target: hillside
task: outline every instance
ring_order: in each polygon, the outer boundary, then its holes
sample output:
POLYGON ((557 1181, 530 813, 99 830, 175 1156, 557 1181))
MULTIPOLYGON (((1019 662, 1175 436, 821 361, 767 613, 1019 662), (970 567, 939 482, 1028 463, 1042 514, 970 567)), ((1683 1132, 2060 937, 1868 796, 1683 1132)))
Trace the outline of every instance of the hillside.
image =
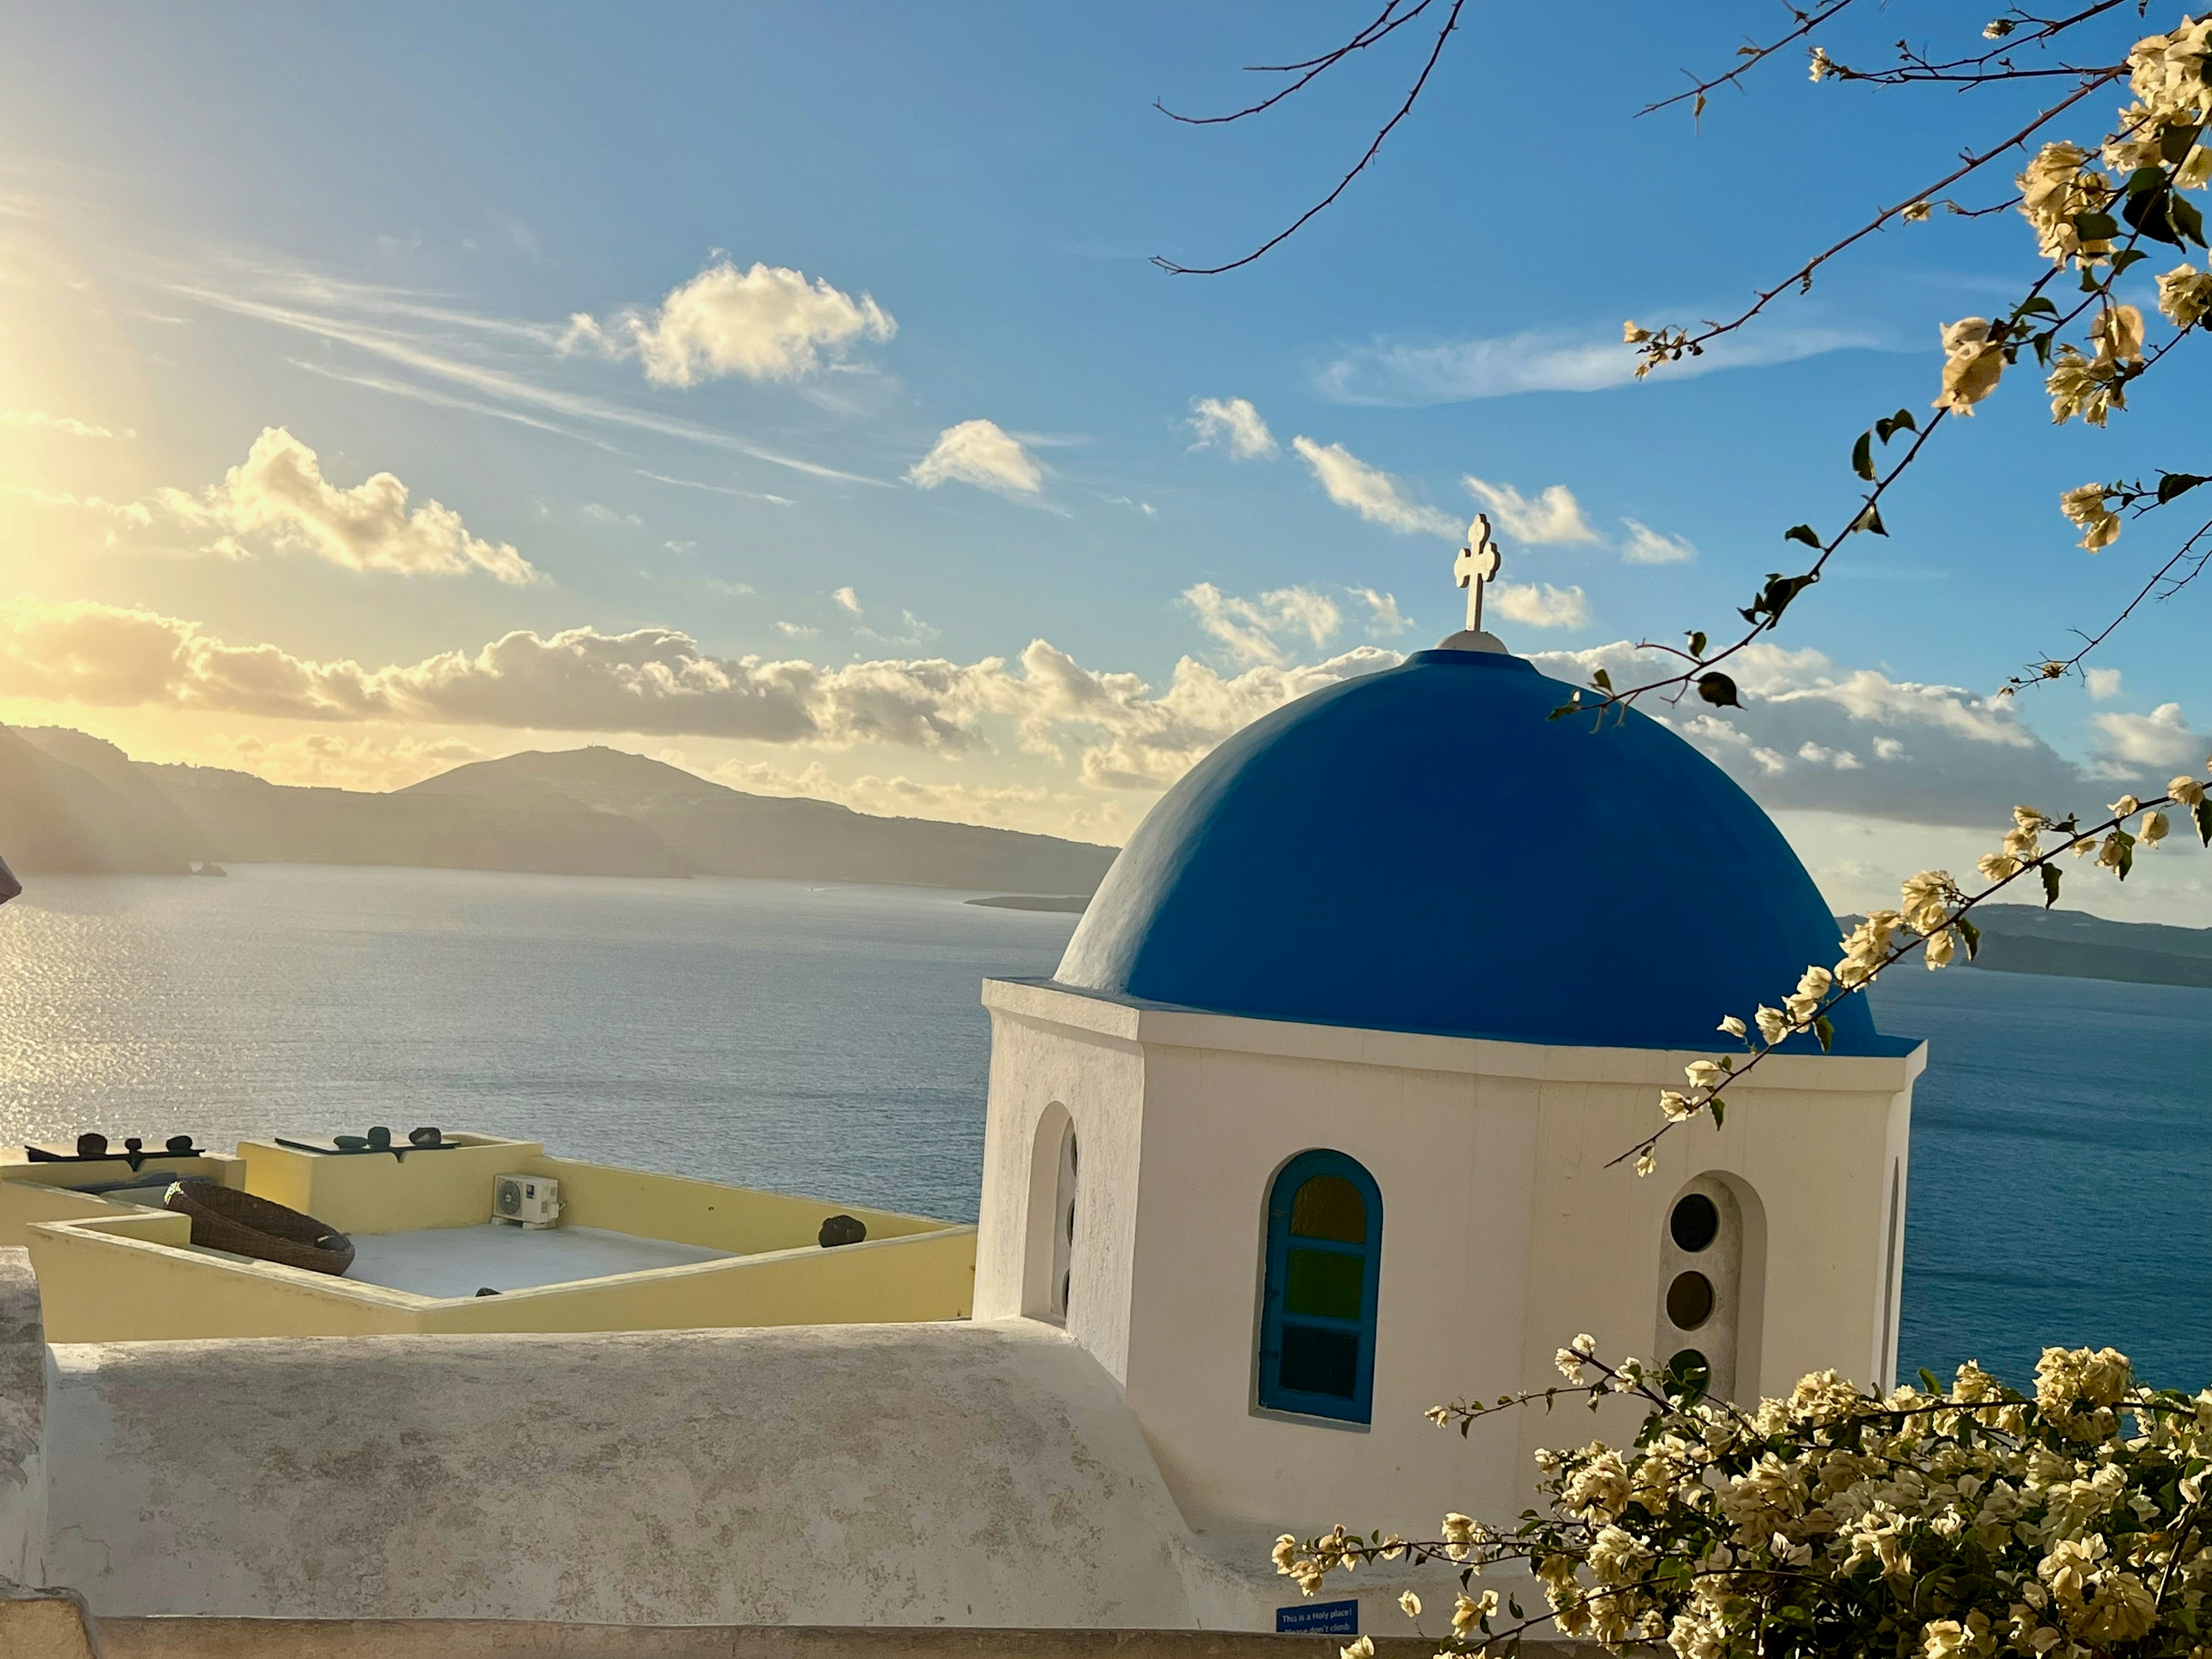
MULTIPOLYGON (((1978 907, 1972 914, 1981 931, 1981 945, 1972 965, 1983 970, 2100 979, 2127 982, 2212 987, 2212 929, 2194 929, 2160 924, 2113 921, 2078 911, 2051 909, 2026 905, 1993 904, 1978 907)), ((1838 919, 1847 930, 1861 919, 1852 916, 1838 919)))
POLYGON ((1086 893, 1102 878, 1115 849, 984 827, 871 816, 827 802, 744 794, 659 762, 604 748, 529 753, 468 765, 392 793, 280 786, 236 770, 135 762, 114 745, 67 728, 0 729, 0 849, 20 872, 182 873, 192 861, 372 864, 622 876, 714 875, 1086 893))

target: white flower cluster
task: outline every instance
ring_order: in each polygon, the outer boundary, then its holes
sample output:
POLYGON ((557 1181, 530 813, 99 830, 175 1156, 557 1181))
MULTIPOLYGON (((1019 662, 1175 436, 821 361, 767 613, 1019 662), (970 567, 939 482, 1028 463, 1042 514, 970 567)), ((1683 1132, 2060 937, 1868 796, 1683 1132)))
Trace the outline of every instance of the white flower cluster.
MULTIPOLYGON (((1288 1534, 1276 1543, 1276 1566, 1313 1595, 1329 1574, 1376 1559, 1455 1563, 1469 1576, 1506 1562, 1527 1565, 1547 1604, 1500 1627, 1498 1593, 1461 1594, 1453 1610, 1450 1653, 1516 1638, 1543 1621, 1617 1653, 1633 1644, 1664 1645, 1676 1659, 1751 1659, 1780 1631, 1819 1632, 1820 1651, 1963 1659, 2110 1659, 2124 1643, 2131 1659, 2207 1659, 2202 1629, 2212 1618, 2212 1547, 2201 1488, 2212 1454, 2212 1389, 2191 1396, 2139 1387, 2126 1357, 2112 1349, 2047 1349, 2030 1397, 1968 1363, 1948 1388, 1866 1394, 1832 1370, 1806 1376, 1788 1397, 1744 1408, 1639 1388, 1650 1409, 1632 1448, 1598 1443, 1536 1454, 1548 1510, 1502 1530, 1452 1513, 1435 1541, 1363 1540, 1342 1528, 1303 1545, 1288 1534)), ((1605 1366, 1578 1340, 1570 1354, 1600 1372, 1593 1399, 1626 1369, 1605 1366)), ((1445 1413, 1448 1419, 1550 1400, 1541 1393, 1445 1413)))

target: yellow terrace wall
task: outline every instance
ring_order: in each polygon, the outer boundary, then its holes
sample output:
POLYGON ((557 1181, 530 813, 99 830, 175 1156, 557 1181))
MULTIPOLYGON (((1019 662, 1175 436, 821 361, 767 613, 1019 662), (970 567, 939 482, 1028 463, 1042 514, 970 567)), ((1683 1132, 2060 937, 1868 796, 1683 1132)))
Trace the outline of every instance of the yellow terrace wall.
POLYGON ((935 1321, 968 1317, 972 1299, 975 1229, 935 1223, 937 1231, 825 1249, 812 1243, 786 1251, 507 1291, 499 1297, 437 1299, 191 1247, 189 1218, 166 1212, 139 1212, 92 1219, 34 1224, 27 1230, 31 1263, 40 1283, 47 1341, 65 1343, 256 1337, 472 1333, 556 1333, 935 1321))
MULTIPOLYGON (((134 1201, 72 1191, 71 1184, 130 1179, 133 1173, 123 1161, 89 1164, 0 1162, 0 1246, 23 1246, 28 1243, 27 1227, 37 1223, 111 1217, 131 1212, 134 1201)), ((241 1159, 213 1153, 187 1158, 148 1156, 137 1173, 203 1176, 234 1188, 245 1185, 245 1166, 241 1159)), ((148 1207, 160 1207, 162 1189, 150 1188, 138 1195, 148 1207)))
POLYGON ((501 1174, 522 1173, 558 1180, 562 1224, 597 1228, 750 1255, 817 1245, 819 1225, 830 1214, 849 1214, 865 1223, 871 1242, 942 1230, 945 1223, 925 1218, 726 1185, 701 1178, 665 1175, 547 1156, 540 1143, 454 1133, 453 1150, 386 1154, 318 1155, 256 1139, 240 1142, 246 1190, 306 1213, 344 1233, 374 1234, 479 1224, 490 1219, 494 1180, 501 1174))

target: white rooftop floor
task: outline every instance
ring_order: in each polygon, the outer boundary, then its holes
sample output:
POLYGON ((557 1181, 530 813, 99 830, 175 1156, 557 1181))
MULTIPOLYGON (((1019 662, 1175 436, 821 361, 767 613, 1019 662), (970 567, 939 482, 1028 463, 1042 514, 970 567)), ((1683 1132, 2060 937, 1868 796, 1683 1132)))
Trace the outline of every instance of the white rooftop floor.
POLYGON ((471 1226, 353 1237, 356 1258, 346 1278, 432 1297, 466 1297, 485 1286, 503 1291, 728 1258, 734 1253, 601 1230, 564 1225, 541 1231, 489 1222, 471 1226))

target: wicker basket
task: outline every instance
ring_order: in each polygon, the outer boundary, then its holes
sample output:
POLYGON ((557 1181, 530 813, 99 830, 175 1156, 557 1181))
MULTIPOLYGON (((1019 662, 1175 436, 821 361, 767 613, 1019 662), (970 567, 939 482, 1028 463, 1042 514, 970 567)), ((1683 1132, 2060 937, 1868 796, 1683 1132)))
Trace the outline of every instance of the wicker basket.
POLYGON ((352 1264, 356 1252, 350 1239, 312 1217, 241 1190, 209 1183, 179 1184, 169 1189, 164 1207, 190 1217, 192 1244, 333 1275, 343 1276, 352 1264))

